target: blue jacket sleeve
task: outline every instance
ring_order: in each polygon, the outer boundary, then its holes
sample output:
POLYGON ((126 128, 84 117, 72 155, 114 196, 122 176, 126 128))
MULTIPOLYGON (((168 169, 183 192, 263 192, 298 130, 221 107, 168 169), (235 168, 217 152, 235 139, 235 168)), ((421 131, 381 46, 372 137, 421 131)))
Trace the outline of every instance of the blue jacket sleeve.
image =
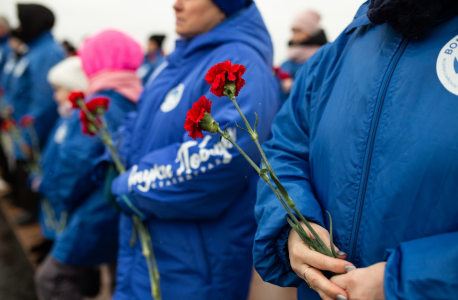
POLYGON ((401 243, 389 257, 386 266, 384 285, 385 295, 387 300, 413 299, 455 299, 458 289, 458 232, 453 232, 401 243))
MULTIPOLYGON (((309 125, 310 113, 312 105, 310 101, 312 95, 315 91, 313 84, 316 74, 316 65, 320 59, 320 52, 313 56, 301 70, 292 90, 290 97, 285 103, 274 121, 272 128, 273 138, 262 146, 276 174, 301 212, 307 220, 317 223, 324 227, 324 219, 322 210, 314 194, 311 184, 311 179, 309 157, 309 144, 310 140, 309 125)), ((255 214, 258 225, 253 251, 255 268, 264 280, 280 286, 299 286, 303 281, 292 271, 285 249, 290 228, 285 218, 287 212, 272 191, 263 181, 259 181, 257 201, 255 208, 255 214)))
MULTIPOLYGON (((219 139, 219 135, 205 134, 203 139, 193 140, 185 133, 176 133, 183 134, 181 142, 171 144, 166 147, 152 151, 144 157, 126 173, 121 175, 113 182, 112 191, 115 195, 127 194, 133 203, 147 218, 152 216, 162 219, 182 219, 189 220, 218 218, 232 202, 240 196, 254 170, 244 158, 228 141, 219 139)), ((275 89, 262 88, 253 81, 245 87, 238 100, 241 109, 251 124, 255 122, 255 111, 259 116, 258 132, 261 141, 266 140, 270 133, 270 126, 279 104, 278 95, 275 89), (261 107, 252 95, 264 100, 265 105, 261 107)), ((260 160, 260 155, 255 145, 248 134, 236 128, 235 123, 242 125, 243 121, 231 101, 227 98, 216 98, 207 92, 206 97, 214 99, 212 107, 212 116, 223 128, 228 124, 228 132, 238 144, 257 164, 260 160)), ((125 206, 120 203, 121 208, 125 206)))
POLYGON ((52 67, 63 59, 63 55, 60 53, 53 53, 37 59, 30 65, 31 69, 31 74, 32 84, 30 92, 31 94, 31 102, 29 108, 29 114, 35 118, 35 127, 41 146, 43 146, 49 133, 53 126, 58 116, 57 113, 57 107, 53 99, 53 90, 47 79, 47 74, 52 67))

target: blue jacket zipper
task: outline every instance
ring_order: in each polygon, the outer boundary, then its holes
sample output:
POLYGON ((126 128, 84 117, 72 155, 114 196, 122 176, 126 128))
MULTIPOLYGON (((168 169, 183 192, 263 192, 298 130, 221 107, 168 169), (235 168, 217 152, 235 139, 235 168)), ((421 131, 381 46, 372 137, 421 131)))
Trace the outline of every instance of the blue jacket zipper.
POLYGON ((357 200, 354 221, 351 235, 349 253, 349 258, 352 263, 355 260, 356 246, 361 219, 368 180, 374 144, 378 125, 387 91, 394 71, 402 55, 408 44, 408 40, 403 39, 396 52, 384 77, 380 91, 378 96, 374 113, 374 117, 371 125, 368 144, 363 165, 363 175, 357 200))

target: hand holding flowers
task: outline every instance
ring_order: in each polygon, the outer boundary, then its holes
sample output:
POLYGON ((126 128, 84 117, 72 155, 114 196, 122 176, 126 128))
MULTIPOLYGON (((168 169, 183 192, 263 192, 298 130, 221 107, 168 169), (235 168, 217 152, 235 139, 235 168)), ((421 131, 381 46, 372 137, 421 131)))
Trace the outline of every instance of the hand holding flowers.
POLYGON ((260 176, 271 188, 288 213, 287 217, 287 221, 309 248, 330 257, 337 258, 337 254, 332 239, 332 219, 330 229, 330 247, 327 246, 316 232, 310 225, 297 208, 294 202, 289 196, 286 190, 280 182, 265 155, 258 140, 258 136, 256 129, 258 122, 257 115, 254 128, 251 127, 243 113, 240 109, 236 100, 236 97, 245 84, 245 80, 241 77, 247 69, 242 65, 234 65, 229 61, 212 66, 204 79, 211 85, 210 91, 215 95, 219 97, 226 96, 232 101, 243 120, 247 128, 237 127, 249 134, 256 145, 261 155, 262 168, 259 168, 231 138, 228 133, 220 128, 218 123, 211 117, 211 104, 213 103, 203 96, 198 100, 188 112, 184 126, 186 130, 190 132, 188 135, 194 139, 203 137, 202 131, 206 131, 219 134, 233 144, 257 172, 260 176), (311 233, 313 237, 312 239, 300 223, 301 220, 311 233))

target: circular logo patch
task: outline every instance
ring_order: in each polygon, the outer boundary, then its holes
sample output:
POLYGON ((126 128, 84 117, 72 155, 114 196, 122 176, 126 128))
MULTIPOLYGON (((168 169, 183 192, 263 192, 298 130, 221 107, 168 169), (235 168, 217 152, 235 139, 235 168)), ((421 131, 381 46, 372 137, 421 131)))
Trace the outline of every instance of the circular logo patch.
POLYGON ((172 111, 180 102, 181 98, 183 94, 184 90, 185 87, 183 83, 182 83, 170 91, 168 93, 165 98, 164 102, 162 103, 160 108, 164 113, 172 111))
POLYGON ((436 68, 439 79, 445 88, 452 93, 458 96, 458 35, 449 42, 443 47, 438 57, 436 68))

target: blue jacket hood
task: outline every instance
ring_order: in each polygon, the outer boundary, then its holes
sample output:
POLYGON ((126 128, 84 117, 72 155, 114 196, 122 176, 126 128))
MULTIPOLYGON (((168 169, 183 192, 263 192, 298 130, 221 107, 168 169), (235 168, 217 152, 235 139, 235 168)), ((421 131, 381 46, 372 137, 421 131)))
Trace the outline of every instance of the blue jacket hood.
POLYGON ((262 17, 254 1, 250 6, 232 15, 209 32, 188 40, 182 39, 178 40, 176 44, 176 50, 167 58, 171 64, 180 59, 189 59, 196 53, 206 49, 212 50, 221 45, 231 42, 241 42, 255 49, 261 56, 267 65, 272 66, 273 48, 272 42, 262 17))

